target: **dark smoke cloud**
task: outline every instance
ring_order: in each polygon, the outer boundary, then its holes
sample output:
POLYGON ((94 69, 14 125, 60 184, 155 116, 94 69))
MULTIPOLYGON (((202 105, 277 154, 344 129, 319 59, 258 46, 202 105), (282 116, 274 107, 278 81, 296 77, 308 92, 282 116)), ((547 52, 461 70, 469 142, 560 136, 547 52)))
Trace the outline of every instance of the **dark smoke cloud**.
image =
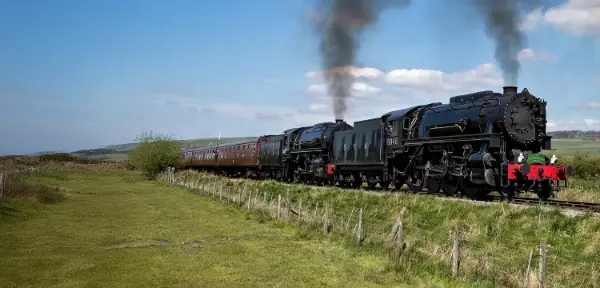
POLYGON ((543 0, 474 0, 477 7, 477 11, 485 16, 486 33, 495 43, 495 58, 503 72, 505 84, 510 85, 517 85, 520 68, 520 63, 517 57, 520 50, 526 47, 526 36, 520 31, 521 16, 542 4, 543 0))
POLYGON ((347 108, 347 101, 350 96, 350 89, 354 80, 348 68, 355 64, 357 51, 360 45, 360 36, 368 26, 376 24, 382 11, 388 8, 407 6, 411 0, 318 0, 317 11, 317 17, 318 31, 321 37, 320 50, 325 71, 325 78, 328 84, 328 92, 333 98, 334 112, 336 119, 343 119, 347 108))

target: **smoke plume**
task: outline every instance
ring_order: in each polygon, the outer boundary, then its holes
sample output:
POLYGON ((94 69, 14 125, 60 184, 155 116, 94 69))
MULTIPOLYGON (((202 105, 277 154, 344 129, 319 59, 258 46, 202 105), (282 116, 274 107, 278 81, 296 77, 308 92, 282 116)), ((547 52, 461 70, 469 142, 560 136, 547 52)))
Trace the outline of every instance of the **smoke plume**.
POLYGON ((523 12, 533 8, 540 4, 541 0, 474 0, 480 13, 484 15, 486 24, 486 33, 495 43, 495 58, 503 72, 505 84, 510 85, 517 85, 520 68, 520 63, 517 56, 521 49, 525 48, 526 44, 526 37, 520 30, 520 16, 523 12))
POLYGON ((325 78, 328 84, 328 92, 333 98, 334 112, 336 119, 343 119, 347 108, 347 101, 350 96, 350 90, 354 80, 350 69, 355 63, 357 51, 359 47, 360 37, 366 28, 377 23, 379 15, 387 8, 404 6, 409 4, 409 0, 318 0, 317 11, 319 19, 317 28, 321 38, 320 45, 320 51, 325 72, 325 78))

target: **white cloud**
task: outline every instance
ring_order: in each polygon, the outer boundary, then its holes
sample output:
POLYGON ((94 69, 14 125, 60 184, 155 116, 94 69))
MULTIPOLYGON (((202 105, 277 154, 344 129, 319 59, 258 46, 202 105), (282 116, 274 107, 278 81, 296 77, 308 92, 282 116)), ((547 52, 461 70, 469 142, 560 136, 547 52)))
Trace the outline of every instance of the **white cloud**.
POLYGON ((596 0, 567 0, 565 4, 555 7, 550 8, 543 13, 542 8, 538 8, 532 11, 524 20, 521 24, 522 29, 533 29, 542 23, 552 25, 568 33, 576 35, 593 34, 600 34, 600 3, 596 0))
MULTIPOLYGON (((364 82, 354 82, 352 84, 350 92, 353 97, 360 98, 369 98, 376 95, 382 91, 382 89, 371 85, 364 82)), ((307 92, 311 93, 318 98, 324 99, 327 93, 327 84, 312 84, 307 88, 307 92)))
POLYGON ((584 123, 588 126, 598 126, 600 124, 600 120, 592 119, 583 119, 584 123))
POLYGON ((551 131, 572 130, 576 130, 581 128, 581 124, 579 124, 575 121, 571 120, 548 120, 546 124, 547 128, 547 131, 551 131))
POLYGON ((320 103, 314 103, 309 105, 309 110, 312 111, 322 111, 329 107, 328 106, 328 105, 320 103))
POLYGON ((521 24, 521 29, 526 30, 531 30, 537 27, 537 26, 540 22, 544 21, 544 15, 542 12, 542 8, 536 8, 531 12, 527 15, 521 24))
POLYGON ((578 121, 570 120, 550 120, 546 123, 547 131, 575 130, 587 130, 584 128, 591 129, 600 129, 600 120, 589 118, 585 119, 579 119, 578 121))
POLYGON ((518 54, 517 58, 521 61, 525 61, 529 60, 533 61, 540 60, 538 61, 549 60, 553 60, 557 58, 553 55, 549 53, 544 51, 538 52, 530 48, 523 48, 518 54))
POLYGON ((576 107, 582 109, 587 109, 591 110, 600 109, 600 102, 592 101, 588 102, 585 102, 576 107))
POLYGON ((308 92, 318 94, 326 93, 327 92, 327 88, 326 84, 311 84, 307 89, 308 92))
MULTIPOLYGON (((394 99, 398 100, 407 98, 424 99, 438 100, 462 93, 468 93, 493 87, 499 87, 503 86, 503 80, 500 72, 492 63, 480 64, 473 69, 453 72, 446 72, 438 70, 422 69, 397 69, 385 72, 375 68, 365 67, 346 67, 336 70, 336 73, 347 73, 355 77, 359 82, 354 83, 351 93, 354 98, 360 98, 385 97, 389 100, 394 99), (387 86, 392 89, 383 90, 380 85, 387 86)), ((309 92, 317 93, 322 96, 326 91, 326 84, 314 84, 307 87, 309 92)), ((307 72, 306 76, 321 83, 325 81, 323 72, 307 72)))

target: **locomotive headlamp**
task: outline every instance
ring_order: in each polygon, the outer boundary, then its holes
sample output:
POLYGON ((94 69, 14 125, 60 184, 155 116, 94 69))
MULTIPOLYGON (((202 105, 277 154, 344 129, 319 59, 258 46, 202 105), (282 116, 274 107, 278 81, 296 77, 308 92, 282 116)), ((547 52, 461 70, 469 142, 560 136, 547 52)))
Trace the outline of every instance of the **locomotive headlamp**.
POLYGON ((555 164, 555 163, 557 160, 556 154, 555 156, 554 154, 551 158, 551 164, 555 164))
POLYGON ((518 163, 522 163, 523 161, 524 159, 525 161, 525 157, 523 153, 524 152, 520 152, 520 153, 517 159, 518 163))

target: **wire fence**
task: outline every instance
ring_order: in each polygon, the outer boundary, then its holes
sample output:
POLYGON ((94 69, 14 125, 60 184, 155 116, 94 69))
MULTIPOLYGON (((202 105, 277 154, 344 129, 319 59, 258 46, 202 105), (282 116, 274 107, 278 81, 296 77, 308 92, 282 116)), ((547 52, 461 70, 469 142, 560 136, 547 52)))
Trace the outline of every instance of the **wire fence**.
POLYGON ((255 186, 244 184, 242 180, 233 185, 224 184, 218 177, 203 178, 202 174, 179 173, 165 172, 156 177, 158 181, 171 186, 182 187, 205 195, 222 202, 234 204, 242 209, 267 216, 276 221, 294 223, 300 227, 308 228, 326 235, 338 235, 351 240, 357 247, 370 246, 385 249, 390 252, 392 267, 396 269, 412 270, 431 260, 442 262, 448 268, 447 273, 453 277, 473 276, 498 280, 498 285, 506 287, 551 287, 549 279, 571 277, 569 285, 580 287, 600 287, 600 273, 594 261, 580 261, 561 255, 552 254, 553 250, 542 239, 539 246, 530 248, 522 257, 505 247, 492 250, 486 249, 478 249, 477 243, 467 243, 464 236, 465 232, 458 229, 449 229, 447 238, 440 239, 439 231, 426 230, 403 221, 407 210, 400 207, 394 218, 390 220, 389 211, 377 210, 377 207, 357 207, 341 208, 326 202, 314 202, 308 197, 303 198, 291 195, 289 190, 272 192, 262 191, 255 186), (547 271, 560 271, 560 277, 549 276, 547 271))

